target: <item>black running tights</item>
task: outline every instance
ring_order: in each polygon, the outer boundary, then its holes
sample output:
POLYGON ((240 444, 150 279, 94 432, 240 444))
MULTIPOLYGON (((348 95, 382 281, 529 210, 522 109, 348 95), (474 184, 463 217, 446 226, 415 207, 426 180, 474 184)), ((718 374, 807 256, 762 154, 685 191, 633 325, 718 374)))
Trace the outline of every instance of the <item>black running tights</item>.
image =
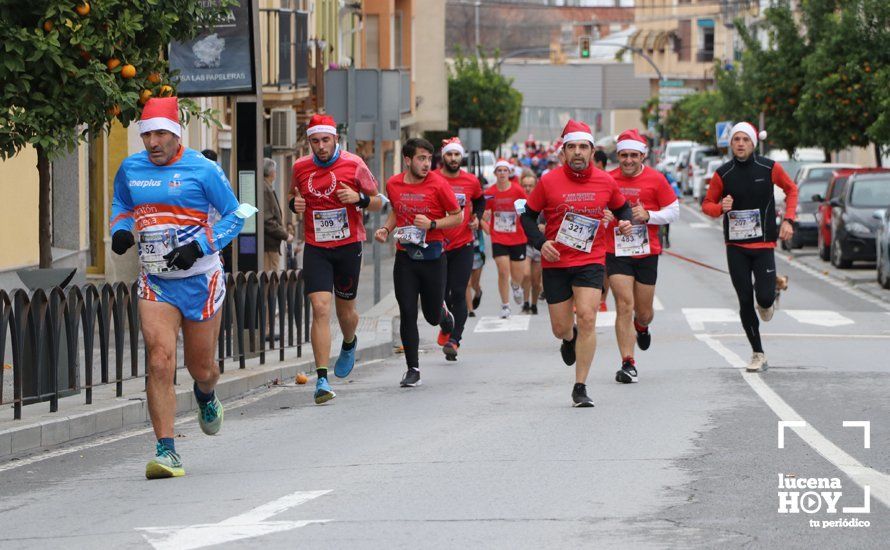
POLYGON ((397 251, 393 271, 393 282, 400 313, 400 334, 407 366, 411 368, 419 368, 419 335, 417 323, 418 317, 418 296, 425 320, 431 325, 439 325, 443 311, 446 261, 444 255, 436 260, 426 261, 411 260, 404 251, 397 251))
POLYGON ((453 315, 455 322, 451 336, 456 342, 460 342, 468 314, 466 298, 466 291, 472 271, 474 252, 472 244, 446 252, 447 270, 445 296, 445 303, 453 315))
POLYGON ((755 298, 760 307, 767 308, 773 305, 776 295, 776 273, 774 249, 770 248, 756 249, 750 249, 732 245, 727 245, 727 261, 731 280, 737 294, 740 307, 740 316, 741 322, 751 346, 754 352, 763 352, 759 329, 759 322, 755 309, 755 298))

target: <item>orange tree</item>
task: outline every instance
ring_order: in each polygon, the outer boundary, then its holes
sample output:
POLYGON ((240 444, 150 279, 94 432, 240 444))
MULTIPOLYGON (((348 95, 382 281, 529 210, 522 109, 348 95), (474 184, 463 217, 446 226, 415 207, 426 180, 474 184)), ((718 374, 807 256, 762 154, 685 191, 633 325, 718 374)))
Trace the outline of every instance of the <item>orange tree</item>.
MULTIPOLYGON (((125 126, 139 117, 142 106, 149 97, 175 93, 162 52, 172 40, 187 41, 224 14, 233 0, 0 0, 0 159, 7 159, 28 146, 34 147, 38 158, 40 267, 51 267, 50 198, 50 161, 64 152, 73 150, 79 142, 108 129, 115 118, 125 126)), ((208 120, 213 113, 199 110, 193 102, 183 101, 181 114, 187 120, 194 115, 208 120)))

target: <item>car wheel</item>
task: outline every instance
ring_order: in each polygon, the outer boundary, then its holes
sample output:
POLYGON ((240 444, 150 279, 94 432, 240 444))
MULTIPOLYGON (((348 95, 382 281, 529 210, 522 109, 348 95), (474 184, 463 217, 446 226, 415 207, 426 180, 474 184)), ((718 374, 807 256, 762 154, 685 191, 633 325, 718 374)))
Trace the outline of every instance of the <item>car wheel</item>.
POLYGON ((820 259, 824 261, 830 260, 830 255, 831 251, 830 248, 825 241, 824 236, 823 238, 821 227, 818 234, 818 254, 820 259))
POLYGON ((838 268, 845 269, 850 267, 852 263, 851 261, 844 258, 842 248, 836 238, 832 241, 831 254, 831 264, 838 268))

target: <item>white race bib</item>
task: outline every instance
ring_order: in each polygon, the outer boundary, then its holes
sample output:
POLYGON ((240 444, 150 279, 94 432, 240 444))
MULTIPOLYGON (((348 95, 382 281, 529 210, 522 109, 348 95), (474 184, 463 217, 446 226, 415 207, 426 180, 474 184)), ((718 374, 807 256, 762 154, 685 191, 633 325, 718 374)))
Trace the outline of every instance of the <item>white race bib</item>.
POLYGON ((517 215, 515 211, 494 211, 494 230, 501 233, 517 233, 516 219, 517 215))
POLYGON ((167 229, 139 232, 139 256, 144 269, 148 274, 156 274, 173 271, 178 271, 177 267, 167 267, 167 261, 163 257, 175 248, 179 246, 178 238, 176 229, 170 228, 167 229))
POLYGON ((316 242, 327 242, 347 239, 350 235, 347 212, 346 207, 338 209, 315 211, 313 213, 313 219, 315 238, 316 242))
POLYGON ((763 235, 760 211, 756 209, 750 210, 734 210, 728 212, 728 226, 729 240, 742 240, 759 237, 763 235))
POLYGON ((459 205, 462 209, 466 204, 466 194, 464 193, 455 193, 456 198, 459 205))
POLYGON ((621 257, 641 255, 646 255, 651 253, 648 235, 648 225, 633 225, 631 228, 631 234, 627 236, 622 235, 617 227, 613 229, 615 238, 615 255, 621 257))
POLYGON ((411 244, 423 247, 426 247, 425 237, 426 235, 426 230, 415 226, 402 226, 395 229, 392 236, 401 244, 411 244))
POLYGON ((588 253, 591 251, 593 242, 601 221, 571 212, 566 212, 557 233, 556 241, 569 247, 578 250, 588 253))

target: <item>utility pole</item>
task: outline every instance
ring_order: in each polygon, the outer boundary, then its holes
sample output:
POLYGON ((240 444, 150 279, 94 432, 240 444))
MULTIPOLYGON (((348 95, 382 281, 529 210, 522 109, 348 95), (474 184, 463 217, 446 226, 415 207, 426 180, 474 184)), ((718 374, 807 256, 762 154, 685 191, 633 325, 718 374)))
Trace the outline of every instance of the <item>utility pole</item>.
POLYGON ((475 19, 475 48, 478 53, 480 46, 480 10, 481 2, 478 0, 474 3, 475 19))

